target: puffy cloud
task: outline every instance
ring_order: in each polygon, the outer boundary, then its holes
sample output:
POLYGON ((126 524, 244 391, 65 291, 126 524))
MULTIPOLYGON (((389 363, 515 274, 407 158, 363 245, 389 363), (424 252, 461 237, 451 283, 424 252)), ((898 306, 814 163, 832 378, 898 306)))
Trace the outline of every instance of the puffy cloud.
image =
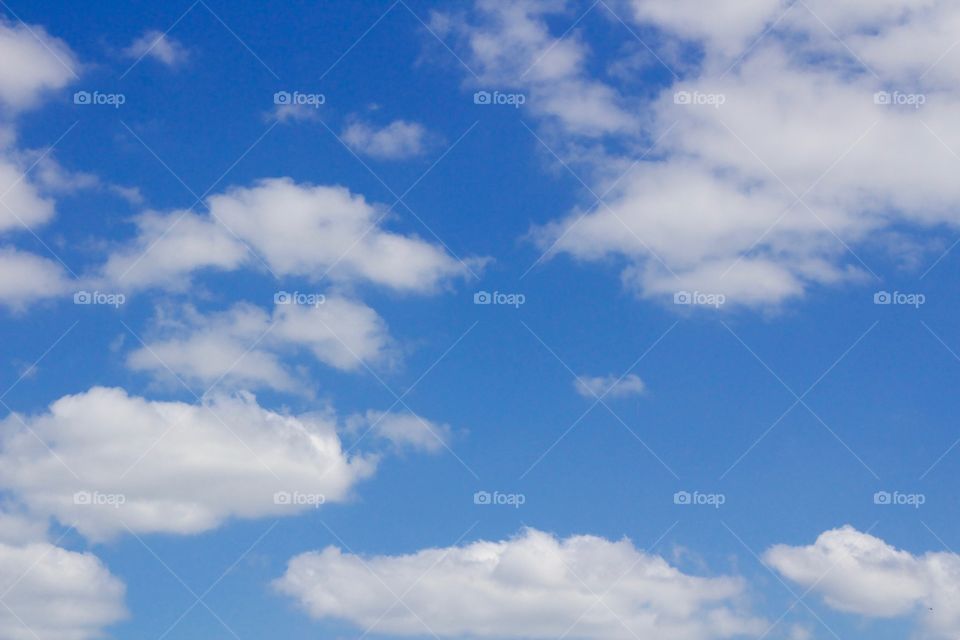
POLYGON ((71 290, 71 282, 60 265, 54 261, 9 247, 0 247, 0 304, 17 309, 37 300, 58 296, 65 295, 71 290))
POLYGON ((569 8, 565 2, 530 2, 493 10, 489 2, 476 2, 478 17, 469 22, 451 15, 443 20, 464 36, 461 45, 484 80, 489 72, 537 96, 539 73, 551 73, 567 82, 600 87, 606 105, 628 105, 642 115, 615 140, 596 138, 611 127, 589 126, 557 114, 576 111, 587 92, 559 92, 547 103, 529 102, 545 123, 543 136, 607 203, 576 210, 534 230, 532 237, 548 255, 566 254, 583 261, 620 259, 623 283, 641 296, 662 299, 681 289, 724 293, 728 304, 775 305, 804 294, 812 286, 867 280, 873 269, 860 258, 876 251, 890 232, 957 225, 960 187, 954 177, 960 151, 960 127, 952 115, 960 105, 960 94, 952 80, 960 66, 952 27, 960 24, 960 7, 942 0, 835 3, 818 0, 788 5, 775 0, 720 1, 705 15, 699 2, 634 0, 626 17, 654 34, 649 40, 663 50, 684 52, 668 58, 681 77, 666 74, 659 92, 640 94, 622 73, 602 77, 587 67, 588 40, 575 31, 557 43, 547 20, 569 8), (887 91, 893 104, 876 103, 875 92, 887 91), (528 58, 543 59, 525 73, 528 58))
POLYGON ((563 127, 576 133, 593 135, 619 133, 637 129, 637 119, 625 107, 617 93, 605 84, 591 79, 585 74, 589 49, 574 32, 559 40, 551 34, 544 21, 545 16, 565 9, 565 4, 551 0, 524 0, 506 3, 495 0, 477 0, 473 14, 469 18, 435 12, 432 19, 434 29, 440 33, 452 36, 464 50, 470 65, 478 76, 475 87, 503 91, 515 88, 529 92, 525 105, 537 114, 560 123, 563 127))
POLYGON ((370 282, 404 292, 429 292, 470 272, 468 265, 479 268, 484 260, 468 259, 465 265, 439 247, 414 236, 393 233, 380 226, 386 211, 341 187, 298 184, 288 178, 261 179, 254 187, 233 189, 208 198, 209 216, 183 211, 144 214, 138 221, 138 232, 133 241, 110 256, 104 268, 104 277, 123 286, 184 287, 192 272, 205 268, 228 270, 259 263, 248 252, 253 249, 275 274, 303 276, 316 281, 328 276, 338 282, 370 282))
POLYGON ((315 618, 339 618, 379 633, 399 635, 436 635, 440 637, 539 638, 629 638, 695 640, 753 635, 764 631, 763 623, 740 610, 745 586, 735 577, 704 578, 686 575, 659 557, 639 551, 627 540, 616 542, 593 536, 573 536, 563 540, 531 528, 512 539, 494 542, 480 541, 458 547, 425 549, 409 555, 360 557, 331 546, 321 551, 305 553, 291 559, 285 574, 274 583, 279 591, 293 597, 315 618), (395 600, 403 594, 403 605, 395 600))
POLYGON ((67 85, 76 75, 73 69, 78 65, 69 47, 60 40, 50 36, 39 26, 15 25, 4 19, 0 19, 0 104, 16 111, 33 105, 44 92, 59 89, 67 85))
POLYGON ((634 374, 628 374, 624 376, 611 375, 591 377, 587 376, 579 376, 574 383, 577 393, 586 398, 608 397, 613 398, 620 398, 644 394, 646 387, 641 378, 634 374))
POLYGON ((182 44, 164 33, 156 30, 151 30, 144 33, 130 44, 123 52, 126 56, 138 60, 144 57, 150 57, 169 67, 177 66, 186 60, 189 56, 188 51, 182 44))
POLYGON ((402 159, 420 155, 425 149, 427 131, 421 124, 402 120, 396 120, 381 128, 359 121, 352 122, 341 134, 342 139, 353 149, 359 153, 367 155, 380 159, 402 159))
POLYGON ((11 640, 32 640, 39 638, 54 640, 85 640, 102 637, 103 628, 124 618, 127 614, 123 604, 125 586, 92 554, 69 551, 46 542, 35 542, 24 544, 8 544, 0 539, 0 592, 5 606, 0 607, 0 637, 11 640))
POLYGON ((10 416, 0 423, 0 485, 34 514, 55 516, 61 523, 71 523, 86 537, 99 541, 130 529, 137 532, 195 533, 212 529, 228 518, 250 518, 296 514, 317 505, 316 495, 329 502, 347 500, 354 485, 374 472, 376 460, 370 456, 348 455, 342 449, 334 417, 324 413, 289 416, 261 408, 250 394, 214 397, 199 405, 154 401, 129 395, 121 389, 96 387, 85 392, 60 398, 44 413, 34 416, 10 416))
POLYGON ((371 433, 374 437, 388 441, 396 448, 419 450, 434 453, 444 448, 451 438, 451 429, 449 425, 432 422, 410 412, 399 413, 370 410, 364 414, 353 416, 348 422, 348 427, 352 432, 364 435, 371 433))
POLYGON ((821 533, 813 545, 799 547, 784 545, 774 546, 764 554, 764 560, 788 579, 821 595, 828 606, 839 611, 877 618, 891 618, 911 615, 916 616, 923 638, 955 638, 960 632, 960 556, 951 552, 929 552, 919 556, 893 547, 883 540, 848 526, 821 533))
POLYGON ((56 640, 83 640, 100 637, 102 628, 125 617, 126 613, 123 603, 125 587, 96 557, 88 553, 77 553, 55 546, 46 540, 47 522, 29 517, 0 505, 0 598, 5 606, 0 606, 0 637, 13 640, 32 640, 38 637, 56 640))
POLYGON ((40 194, 36 186, 27 179, 23 168, 11 160, 0 157, 0 232, 15 230, 23 230, 41 225, 49 221, 54 215, 54 201, 40 194))
POLYGON ((173 372, 184 379, 209 384, 222 380, 242 388, 267 387, 283 390, 306 390, 305 382, 285 365, 280 356, 299 350, 307 350, 319 361, 341 370, 357 370, 364 366, 387 362, 390 357, 391 340, 384 321, 374 310, 361 303, 333 294, 316 305, 278 304, 270 314, 251 304, 238 304, 226 311, 204 316, 191 308, 186 308, 181 321, 161 321, 156 337, 148 338, 146 345, 133 351, 128 358, 128 366, 136 370, 151 371, 163 378, 173 372))

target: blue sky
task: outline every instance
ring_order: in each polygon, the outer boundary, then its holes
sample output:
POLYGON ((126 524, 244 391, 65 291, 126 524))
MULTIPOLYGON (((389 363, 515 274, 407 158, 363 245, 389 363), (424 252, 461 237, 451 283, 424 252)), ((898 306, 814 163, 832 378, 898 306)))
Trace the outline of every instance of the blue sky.
POLYGON ((250 2, 93 4, 5 1, 0 9, 0 359, 0 638, 683 638, 954 638, 960 630, 960 547, 952 482, 960 464, 953 397, 960 375, 956 274, 958 126, 956 7, 947 2, 821 2, 660 0, 293 3, 281 10, 250 2))

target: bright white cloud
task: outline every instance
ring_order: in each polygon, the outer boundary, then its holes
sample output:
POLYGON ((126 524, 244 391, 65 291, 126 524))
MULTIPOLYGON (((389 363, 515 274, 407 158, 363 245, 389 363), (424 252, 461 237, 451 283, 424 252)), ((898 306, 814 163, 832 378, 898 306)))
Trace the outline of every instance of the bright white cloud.
POLYGON ((57 296, 65 296, 72 290, 71 282, 60 264, 49 259, 8 247, 0 247, 0 304, 17 310, 34 301, 57 296))
POLYGON ((89 553, 79 553, 63 549, 46 542, 36 542, 20 545, 0 542, 0 592, 5 606, 0 607, 0 637, 10 640, 33 640, 40 638, 55 640, 90 640, 101 637, 103 628, 124 618, 127 614, 123 603, 125 588, 122 582, 112 575, 99 559, 89 553))
POLYGON ((776 545, 764 554, 764 561, 790 580, 821 595, 828 606, 839 611, 875 618, 915 617, 921 637, 943 639, 956 637, 960 632, 960 556, 950 552, 929 552, 919 556, 897 549, 881 539, 847 526, 822 533, 813 545, 805 546, 776 545))
POLYGON ((593 399, 599 397, 620 398, 639 395, 643 394, 646 388, 641 378, 634 374, 628 374, 622 377, 613 374, 605 376, 580 376, 573 382, 577 393, 584 397, 593 399))
POLYGON ((291 515, 316 506, 309 496, 322 495, 326 502, 345 501, 356 483, 372 474, 377 460, 369 456, 345 454, 337 434, 335 417, 324 412, 294 416, 262 409, 250 394, 213 397, 201 405, 153 401, 129 395, 121 389, 95 387, 86 392, 60 398, 46 412, 35 416, 9 416, 1 422, 3 437, 0 458, 0 485, 34 514, 53 516, 63 523, 73 524, 86 537, 99 541, 130 530, 140 532, 195 533, 212 529, 228 519, 291 515))
POLYGON ((344 188, 298 184, 288 178, 263 179, 251 188, 235 188, 208 198, 209 216, 191 212, 149 213, 138 219, 138 232, 134 240, 111 255, 104 268, 104 277, 122 288, 150 286, 185 287, 192 272, 206 268, 228 270, 261 264, 249 251, 254 250, 273 273, 319 280, 325 276, 342 283, 369 282, 404 292, 430 292, 453 280, 470 274, 468 266, 479 269, 485 260, 473 258, 461 263, 442 248, 414 236, 390 232, 381 226, 387 212, 344 188))
POLYGON ((766 626, 740 609, 745 585, 734 577, 705 578, 686 575, 659 557, 639 551, 627 540, 615 542, 592 536, 574 536, 563 539, 529 528, 513 539, 495 542, 480 541, 459 547, 425 549, 409 555, 360 557, 334 547, 293 557, 284 576, 275 582, 276 589, 296 599, 312 617, 342 619, 374 632, 397 635, 436 635, 440 637, 531 638, 642 638, 650 640, 705 640, 709 638, 733 638, 761 633, 766 626), (603 594, 603 603, 597 603, 597 594, 603 594), (395 603, 401 593, 404 604, 395 603))
POLYGON ((0 104, 14 110, 32 106, 44 92, 62 88, 76 77, 74 69, 77 65, 73 52, 62 41, 47 34, 43 28, 38 26, 15 25, 4 19, 0 19, 0 104))
POLYGON ((893 230, 957 226, 960 186, 954 178, 960 159, 960 125, 952 115, 960 106, 960 91, 952 80, 960 64, 953 26, 960 25, 960 7, 942 0, 835 3, 817 0, 786 5, 776 0, 720 1, 704 13, 700 2, 634 0, 623 17, 657 33, 651 40, 680 77, 672 81, 669 71, 660 93, 638 95, 622 71, 607 78, 585 64, 591 53, 578 28, 558 42, 547 21, 571 11, 567 2, 525 2, 506 5, 479 0, 468 19, 448 15, 436 23, 460 35, 467 60, 483 78, 531 91, 530 108, 544 119, 543 136, 609 205, 576 210, 532 232, 539 247, 550 255, 565 253, 579 260, 620 260, 624 285, 645 297, 667 299, 679 289, 724 294, 729 305, 771 306, 802 295, 813 286, 868 280, 874 267, 860 259, 883 248, 883 239, 893 230), (644 114, 617 128, 615 118, 576 118, 585 95, 602 95, 603 112, 644 114), (582 88, 539 98, 539 73, 582 88), (923 104, 876 104, 875 92, 886 91, 896 100, 923 104), (623 133, 614 142, 598 136, 613 129, 623 133), (527 70, 530 59, 541 61, 527 70))
POLYGON ((306 391, 307 385, 301 376, 286 365, 283 357, 301 350, 310 353, 319 361, 338 369, 352 371, 388 362, 392 343, 385 322, 374 310, 361 303, 332 294, 314 306, 295 304, 278 304, 271 313, 249 304, 239 304, 224 312, 203 315, 190 308, 185 308, 182 319, 162 322, 154 337, 148 337, 146 345, 135 350, 128 357, 128 366, 136 370, 150 371, 162 378, 168 378, 171 371, 183 379, 209 385, 219 381, 242 388, 270 387, 282 390, 306 391))
POLYGON ((128 58, 139 59, 146 57, 150 57, 170 67, 176 66, 186 61, 189 56, 188 50, 182 44, 163 32, 152 30, 146 32, 136 39, 123 51, 128 58))
POLYGON ((402 120, 396 120, 381 128, 359 121, 352 122, 341 134, 342 139, 356 152, 380 159, 402 159, 420 155, 425 149, 427 131, 421 124, 402 120))

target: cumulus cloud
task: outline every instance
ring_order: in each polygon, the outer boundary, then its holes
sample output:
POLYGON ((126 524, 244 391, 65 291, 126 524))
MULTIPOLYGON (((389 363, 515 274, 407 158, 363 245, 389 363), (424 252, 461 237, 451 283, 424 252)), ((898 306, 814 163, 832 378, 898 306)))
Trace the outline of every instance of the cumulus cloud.
POLYGON ((939 0, 833 3, 822 0, 786 5, 776 0, 714 2, 708 15, 695 0, 666 3, 640 0, 616 8, 637 28, 650 30, 659 49, 685 53, 667 57, 660 90, 640 94, 621 74, 606 76, 587 63, 592 53, 580 28, 558 41, 547 21, 570 10, 568 3, 529 1, 506 5, 479 0, 467 17, 448 15, 437 22, 457 34, 466 59, 481 77, 532 92, 528 103, 544 124, 542 137, 606 200, 601 206, 578 208, 533 231, 532 238, 547 255, 567 254, 578 260, 620 262, 622 282, 640 296, 668 300, 678 289, 724 293, 727 303, 769 307, 803 295, 813 286, 866 281, 875 270, 861 258, 882 247, 882 238, 891 231, 956 226, 960 189, 955 178, 960 127, 952 115, 960 105, 960 92, 951 81, 960 64, 951 29, 960 22, 957 4, 939 0), (595 90, 565 91, 538 100, 539 74, 553 74, 564 82, 595 90), (601 108, 581 110, 584 95, 602 95, 601 108), (596 114, 643 113, 625 121, 596 114), (602 136, 611 130, 623 133, 614 142, 602 136))
POLYGON ((579 376, 574 383, 577 393, 586 398, 608 397, 613 398, 620 398, 639 395, 643 394, 646 388, 644 383, 636 374, 628 374, 624 376, 609 375, 592 377, 588 376, 579 376))
POLYGON ((951 552, 929 552, 919 556, 897 549, 883 540, 848 526, 822 533, 812 546, 776 545, 764 554, 764 560, 788 579, 822 596, 826 604, 835 610, 880 619, 910 616, 915 617, 921 637, 938 639, 955 638, 960 632, 960 556, 951 552))
POLYGON ((16 310, 21 309, 28 304, 41 299, 65 295, 71 290, 71 281, 67 276, 60 264, 49 259, 9 247, 0 247, 0 304, 16 310))
POLYGON ((127 614, 123 603, 125 588, 122 582, 110 573, 100 560, 91 554, 69 551, 46 542, 35 542, 24 544, 8 544, 0 538, 0 592, 5 606, 0 608, 0 637, 11 640, 33 640, 40 638, 55 640, 86 640, 102 637, 103 628, 124 618, 127 614))
POLYGON ((279 591, 295 598, 312 617, 342 619, 374 632, 396 635, 436 635, 440 637, 530 638, 643 638, 651 640, 702 640, 760 634, 765 628, 761 621, 743 612, 741 604, 745 589, 739 578, 704 578, 684 574, 659 557, 638 550, 627 540, 615 542, 592 536, 573 536, 563 539, 529 528, 512 539, 492 542, 480 541, 458 547, 425 549, 408 555, 359 557, 332 546, 320 551, 305 553, 290 559, 286 573, 274 583, 279 591), (403 593, 403 605, 395 601, 403 593))
POLYGON ((421 124, 402 120, 396 120, 383 127, 379 127, 359 121, 352 122, 341 134, 343 141, 358 153, 381 159, 392 160, 408 158, 422 154, 425 149, 427 131, 421 124))
POLYGON ((209 215, 186 211, 150 212, 138 218, 136 238, 110 255, 102 276, 121 287, 161 286, 170 288, 185 287, 192 273, 204 269, 230 270, 261 264, 249 251, 254 251, 275 275, 302 276, 316 281, 326 276, 340 283, 369 282, 403 292, 431 292, 454 279, 468 276, 471 267, 480 268, 484 261, 473 257, 462 263, 443 249, 416 236, 394 233, 381 226, 387 211, 342 187, 299 184, 288 178, 261 179, 253 187, 232 189, 208 198, 209 215))
POLYGON ((377 460, 370 456, 345 454, 337 433, 335 417, 326 413, 287 415, 263 409, 249 393, 211 398, 201 404, 153 401, 129 395, 121 389, 96 387, 85 392, 60 398, 44 413, 33 416, 12 415, 0 422, 0 485, 35 515, 54 517, 94 540, 104 540, 124 531, 190 534, 213 529, 227 519, 291 515, 315 507, 318 501, 335 502, 347 500, 356 483, 372 474, 377 460))
POLYGON ((176 66, 186 61, 189 56, 187 48, 165 33, 155 30, 149 30, 136 39, 123 51, 124 55, 130 58, 139 60, 145 57, 150 57, 169 67, 176 66))
POLYGON ((57 640, 84 640, 101 637, 102 628, 122 619, 127 614, 123 605, 125 587, 94 555, 66 550, 48 542, 46 538, 47 522, 29 517, 0 505, 0 593, 5 606, 0 607, 0 637, 13 640, 27 640, 39 637, 57 640))
POLYGON ((34 105, 43 93, 62 88, 76 77, 74 69, 77 65, 76 58, 67 45, 60 40, 51 36, 40 26, 15 25, 4 19, 0 19, 0 104, 12 110, 18 110, 34 105))
POLYGON ((184 310, 182 319, 161 321, 154 336, 148 337, 145 345, 130 353, 126 362, 132 369, 151 372, 162 378, 168 377, 171 371, 183 379, 208 385, 218 381, 242 388, 268 387, 281 390, 305 391, 307 383, 286 365, 282 356, 302 351, 310 353, 320 362, 341 370, 352 371, 389 361, 392 342, 385 323, 373 309, 359 302, 332 294, 314 306, 295 304, 277 304, 271 314, 253 305, 240 303, 226 311, 204 315, 189 307, 184 310))

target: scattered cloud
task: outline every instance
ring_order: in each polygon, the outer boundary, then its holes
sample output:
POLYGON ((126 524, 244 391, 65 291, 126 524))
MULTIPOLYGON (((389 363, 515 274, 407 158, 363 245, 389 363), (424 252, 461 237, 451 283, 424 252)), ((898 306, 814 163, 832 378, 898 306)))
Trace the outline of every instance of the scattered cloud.
POLYGON ((103 540, 126 532, 191 534, 213 529, 228 519, 291 515, 316 507, 318 494, 327 503, 347 500, 355 484, 373 474, 377 459, 362 455, 349 456, 342 450, 334 416, 322 412, 296 416, 278 413, 260 407, 252 395, 216 396, 200 404, 153 401, 129 395, 122 389, 96 387, 85 392, 60 398, 44 413, 34 416, 12 415, 0 422, 0 486, 37 516, 52 516, 94 540, 103 540))
POLYGON ((593 399, 599 397, 620 398, 644 394, 646 388, 645 383, 636 375, 631 373, 624 376, 611 375, 594 377, 586 376, 579 376, 574 383, 577 393, 584 397, 593 399))
POLYGON ((188 59, 189 53, 186 47, 165 33, 155 30, 149 30, 133 41, 122 53, 129 58, 138 60, 145 57, 149 57, 169 67, 178 66, 188 59))
POLYGON ((375 633, 408 636, 508 638, 637 638, 691 640, 753 636, 766 630, 766 624, 741 610, 746 585, 735 577, 704 578, 686 575, 661 558, 636 549, 628 540, 612 541, 593 536, 572 536, 563 540, 534 529, 526 529, 512 539, 494 542, 480 541, 457 547, 424 549, 408 555, 360 557, 333 546, 291 558, 286 573, 273 584, 282 593, 292 597, 313 617, 342 619, 375 633), (396 603, 402 593, 403 604, 396 603))
POLYGON ((960 631, 960 556, 951 552, 929 552, 919 556, 897 549, 883 540, 849 526, 823 532, 811 546, 776 545, 764 554, 764 561, 793 582, 822 596, 828 606, 838 611, 882 619, 913 616, 917 624, 919 637, 934 639, 956 638, 960 631))
POLYGON ((0 105, 14 111, 33 106, 45 92, 61 89, 71 82, 76 76, 77 61, 72 51, 64 42, 47 34, 43 28, 35 25, 30 27, 24 24, 16 25, 5 19, 0 18, 0 105))
POLYGON ((187 381, 209 385, 215 383, 241 388, 267 388, 304 392, 309 388, 302 376, 284 363, 285 357, 304 350, 324 364, 344 371, 355 371, 390 362, 392 342, 384 320, 370 307, 338 295, 318 298, 322 303, 311 306, 296 304, 278 304, 271 313, 249 304, 238 304, 225 311, 204 315, 189 306, 173 313, 177 320, 161 322, 145 344, 129 354, 126 364, 134 370, 148 371, 168 381, 172 373, 187 381))
POLYGON ((426 145, 427 131, 421 124, 402 120, 396 120, 381 128, 359 121, 355 121, 348 125, 341 135, 342 139, 354 150, 361 154, 384 160, 395 160, 413 157, 424 153, 426 145))
POLYGON ((312 280, 328 278, 344 284, 368 282, 403 292, 428 293, 469 274, 471 268, 480 269, 486 260, 472 257, 461 262, 440 247, 413 235, 404 235, 387 230, 381 225, 389 212, 382 206, 372 204, 342 187, 299 184, 287 177, 259 180, 253 187, 232 189, 208 198, 209 216, 188 211, 148 212, 137 218, 137 237, 111 254, 103 269, 103 277, 121 288, 158 286, 176 289, 188 286, 191 274, 202 269, 230 270, 266 264, 275 275, 302 276, 312 280))
POLYGON ((410 412, 398 413, 371 410, 362 415, 352 416, 348 421, 347 426, 350 431, 363 437, 369 434, 378 439, 386 440, 398 449, 409 449, 435 453, 444 448, 451 439, 451 429, 449 425, 432 422, 410 412))

